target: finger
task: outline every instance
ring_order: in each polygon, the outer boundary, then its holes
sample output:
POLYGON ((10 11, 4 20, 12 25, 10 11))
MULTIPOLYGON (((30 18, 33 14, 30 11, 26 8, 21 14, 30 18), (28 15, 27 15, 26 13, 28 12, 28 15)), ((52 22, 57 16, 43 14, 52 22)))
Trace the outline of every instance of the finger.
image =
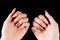
POLYGON ((45 23, 48 24, 48 22, 46 18, 42 15, 37 16, 45 23))
POLYGON ((14 19, 13 23, 14 21, 15 24, 19 21, 20 15, 19 15, 14 19))
POLYGON ((15 13, 16 9, 15 7, 9 15, 9 17, 12 17, 15 13))
POLYGON ((22 14, 22 12, 18 11, 13 15, 13 18, 19 16, 17 15, 22 14))
POLYGON ((30 25, 30 23, 23 23, 19 28, 19 29, 23 28, 28 29, 30 25))
POLYGON ((40 33, 41 33, 36 27, 32 27, 32 31, 36 37, 37 38, 38 38, 40 33))
POLYGON ((20 27, 22 23, 24 23, 28 22, 28 18, 24 18, 24 19, 19 20, 19 22, 15 25, 19 27, 19 25, 20 27))
POLYGON ((46 28, 46 24, 44 22, 43 23, 41 19, 40 21, 40 19, 36 17, 35 20, 35 22, 42 26, 42 27, 46 28))
POLYGON ((35 22, 33 22, 33 26, 37 27, 41 26, 35 22))
POLYGON ((20 14, 22 15, 17 15, 19 16, 15 18, 14 23, 17 23, 20 19, 25 18, 26 18, 27 15, 25 14, 20 14))
POLYGON ((19 27, 19 29, 22 35, 23 33, 23 35, 28 31, 30 24, 28 23, 24 23, 23 25, 19 27))
POLYGON ((35 22, 33 22, 33 26, 35 27, 42 32, 45 30, 45 29, 35 22))
POLYGON ((20 12, 18 10, 12 17, 12 21, 14 21, 14 19, 18 16, 20 12))
POLYGON ((47 11, 45 11, 45 15, 48 19, 50 22, 50 23, 54 22, 54 20, 52 16, 50 15, 49 15, 47 11))
POLYGON ((6 21, 7 19, 9 23, 10 22, 12 21, 12 15, 14 15, 16 10, 16 8, 14 8, 7 18, 6 21))

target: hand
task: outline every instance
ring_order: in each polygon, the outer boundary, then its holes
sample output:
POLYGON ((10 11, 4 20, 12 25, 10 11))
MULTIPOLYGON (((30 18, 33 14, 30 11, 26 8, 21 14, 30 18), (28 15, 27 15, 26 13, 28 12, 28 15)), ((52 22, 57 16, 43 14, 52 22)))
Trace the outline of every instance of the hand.
POLYGON ((12 9, 14 10, 12 11, 4 22, 2 30, 2 35, 1 40, 21 40, 22 38, 26 33, 29 27, 29 23, 28 20, 27 15, 22 13, 23 12, 18 11, 16 12, 15 13, 16 9, 12 9))
POLYGON ((49 15, 47 11, 45 11, 45 15, 47 17, 47 19, 42 15, 40 15, 34 19, 32 30, 34 34, 38 40, 59 40, 59 29, 58 29, 58 23, 53 18, 51 15, 49 15), (49 19, 47 20, 47 19, 49 19), (49 22, 48 21, 49 20, 49 22), (50 24, 49 23, 50 22, 50 24))

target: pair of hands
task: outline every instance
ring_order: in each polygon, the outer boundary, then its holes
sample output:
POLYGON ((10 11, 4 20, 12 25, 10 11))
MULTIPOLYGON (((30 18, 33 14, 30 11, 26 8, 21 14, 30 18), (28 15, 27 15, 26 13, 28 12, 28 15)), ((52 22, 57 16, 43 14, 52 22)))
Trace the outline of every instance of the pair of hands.
MULTIPOLYGON (((28 30, 28 29, 30 25, 30 23, 28 21, 27 15, 19 11, 15 12, 16 11, 16 9, 13 9, 13 11, 9 15, 6 20, 4 21, 3 28, 2 28, 2 37, 1 37, 1 40, 21 40, 28 30)), ((53 18, 51 15, 49 15, 47 11, 45 11, 45 16, 42 15, 40 15, 34 19, 34 21, 33 21, 33 26, 31 30, 32 30, 32 31, 37 39, 39 40, 59 40, 59 29, 58 29, 58 25, 57 22, 53 18), (46 15, 47 19, 45 18, 46 15), (50 21, 50 24, 49 24, 50 21), (47 19, 49 19, 47 20, 47 19), (48 21, 49 20, 49 22, 48 21)))

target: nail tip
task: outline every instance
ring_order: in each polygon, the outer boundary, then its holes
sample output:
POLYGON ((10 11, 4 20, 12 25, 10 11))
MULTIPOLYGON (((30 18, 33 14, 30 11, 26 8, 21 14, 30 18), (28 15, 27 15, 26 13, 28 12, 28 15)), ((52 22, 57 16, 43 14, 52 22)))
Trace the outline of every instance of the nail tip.
POLYGON ((47 12, 45 9, 45 14, 47 12))
POLYGON ((15 10, 16 10, 16 8, 12 9, 15 10))

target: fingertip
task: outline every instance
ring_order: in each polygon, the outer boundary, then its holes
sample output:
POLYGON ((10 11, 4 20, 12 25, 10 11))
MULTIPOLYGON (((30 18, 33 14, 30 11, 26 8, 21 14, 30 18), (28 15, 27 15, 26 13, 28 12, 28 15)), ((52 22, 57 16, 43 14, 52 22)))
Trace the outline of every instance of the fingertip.
POLYGON ((27 17, 27 14, 24 13, 25 17, 27 17))
POLYGON ((22 14, 22 12, 20 11, 18 11, 16 12, 22 14))
POLYGON ((45 9, 45 16, 49 15, 48 14, 48 13, 45 9))
POLYGON ((43 16, 41 13, 38 17, 43 16))
POLYGON ((38 17, 36 17, 35 16, 34 21, 37 20, 38 17))
POLYGON ((34 27, 32 27, 31 29, 33 32, 34 28, 34 27))
POLYGON ((12 9, 15 10, 16 10, 16 8, 12 9))
POLYGON ((16 8, 14 8, 9 16, 12 17, 14 14, 16 10, 16 8))
POLYGON ((47 24, 48 24, 48 22, 45 16, 44 15, 40 15, 38 16, 39 18, 40 19, 47 24))
POLYGON ((27 20, 28 21, 29 21, 28 17, 27 20))
POLYGON ((43 18, 44 20, 44 16, 43 15, 39 15, 38 18, 42 20, 43 18))
POLYGON ((35 27, 32 27, 31 29, 34 34, 35 32, 35 27))
POLYGON ((55 21, 53 17, 46 11, 45 10, 45 15, 48 19, 50 22, 51 23, 55 21))
POLYGON ((45 10, 45 16, 47 17, 51 17, 49 13, 45 10))
POLYGON ((33 28, 32 26, 31 31, 33 28))
POLYGON ((16 11, 16 8, 15 8, 11 11, 14 12, 16 11))
POLYGON ((28 26, 30 26, 30 23, 28 23, 28 26))
POLYGON ((34 24, 34 21, 31 23, 34 24))

